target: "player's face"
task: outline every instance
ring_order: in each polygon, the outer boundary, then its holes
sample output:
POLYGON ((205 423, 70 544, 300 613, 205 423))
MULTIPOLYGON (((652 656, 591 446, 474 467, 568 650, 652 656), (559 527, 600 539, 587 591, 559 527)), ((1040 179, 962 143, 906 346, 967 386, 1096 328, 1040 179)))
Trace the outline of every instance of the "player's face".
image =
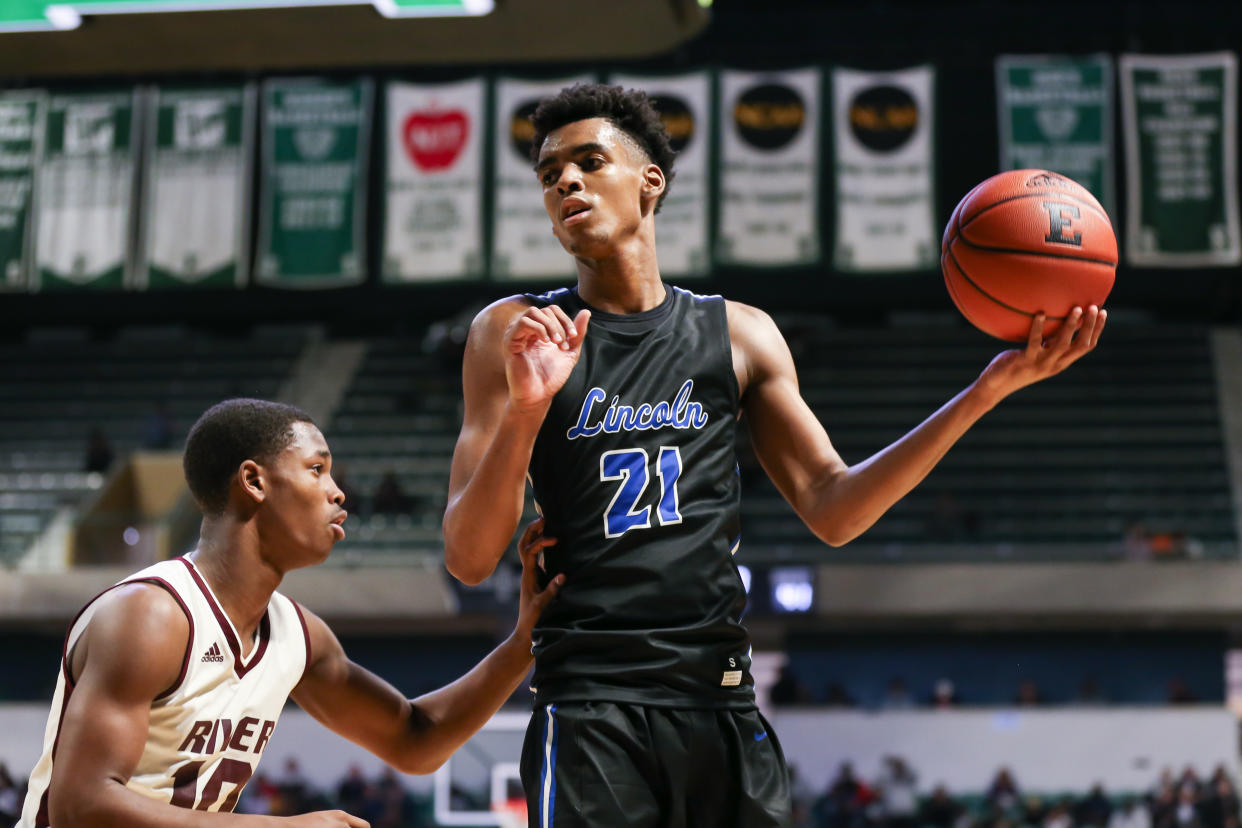
POLYGON ((568 124, 548 134, 542 146, 536 172, 543 190, 544 203, 556 236, 570 255, 592 258, 607 256, 622 236, 636 232, 642 220, 645 174, 652 165, 633 141, 605 118, 591 118, 568 124))
POLYGON ((264 518, 260 524, 261 542, 273 549, 285 550, 290 566, 310 565, 326 559, 335 543, 345 537, 343 523, 347 513, 342 507, 344 496, 331 477, 332 459, 325 438, 316 426, 300 421, 293 425, 294 440, 265 469, 267 487, 263 510, 264 518))

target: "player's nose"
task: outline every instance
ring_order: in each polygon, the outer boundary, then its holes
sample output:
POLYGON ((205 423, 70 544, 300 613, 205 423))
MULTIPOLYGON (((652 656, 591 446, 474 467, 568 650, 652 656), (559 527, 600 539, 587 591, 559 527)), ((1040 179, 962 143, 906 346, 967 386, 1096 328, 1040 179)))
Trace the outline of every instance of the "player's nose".
POLYGON ((580 192, 583 188, 582 182, 580 176, 573 165, 568 165, 562 172, 557 184, 557 189, 562 197, 566 196, 572 192, 580 192))

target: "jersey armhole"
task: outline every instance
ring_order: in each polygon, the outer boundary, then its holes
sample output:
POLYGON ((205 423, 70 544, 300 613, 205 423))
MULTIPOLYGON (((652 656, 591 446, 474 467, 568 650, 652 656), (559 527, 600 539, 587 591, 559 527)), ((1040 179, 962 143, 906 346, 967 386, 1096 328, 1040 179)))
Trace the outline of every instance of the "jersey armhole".
POLYGON ((176 602, 186 617, 189 628, 185 650, 179 675, 173 684, 155 697, 152 701, 159 701, 172 695, 182 684, 188 671, 191 655, 193 649, 195 628, 192 613, 174 587, 164 579, 156 577, 148 577, 124 582, 120 585, 135 583, 151 583, 164 589, 176 602))
POLYGON ((723 340, 721 351, 725 356, 726 370, 734 402, 734 408, 735 420, 741 413, 741 392, 736 373, 733 366, 732 345, 727 307, 727 301, 721 296, 719 305, 721 316, 721 328, 723 340))
POLYGON ((299 678, 299 683, 304 678, 312 663, 312 648, 308 626, 305 619, 303 611, 299 603, 293 599, 289 599, 295 610, 303 633, 305 645, 305 662, 302 677, 299 678))

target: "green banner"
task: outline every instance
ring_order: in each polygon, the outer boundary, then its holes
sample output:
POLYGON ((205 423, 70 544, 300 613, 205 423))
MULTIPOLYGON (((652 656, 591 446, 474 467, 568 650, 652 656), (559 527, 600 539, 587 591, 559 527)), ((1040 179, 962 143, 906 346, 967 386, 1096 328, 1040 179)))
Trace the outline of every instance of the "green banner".
POLYGON ((1096 196, 1109 214, 1115 216, 1113 159, 1112 62, 1108 55, 1078 57, 1060 56, 1007 56, 997 58, 998 111, 1000 122, 1000 169, 1046 169, 1074 179, 1096 196))
POLYGON ((308 80, 266 81, 263 88, 259 221, 256 274, 259 283, 283 288, 326 288, 360 283, 365 277, 366 187, 373 85, 369 78, 346 83, 308 80))
POLYGON ((138 96, 135 90, 51 95, 49 99, 44 157, 38 175, 36 221, 36 289, 121 289, 126 283, 131 270, 132 206, 136 173, 138 96))
POLYGON ((138 272, 138 286, 146 288, 192 287, 240 287, 245 285, 249 220, 250 162, 254 134, 255 90, 253 86, 227 88, 197 89, 157 88, 151 91, 145 176, 143 263, 138 272))
POLYGON ((1126 251, 1128 259, 1136 265, 1184 267, 1237 264, 1242 261, 1237 185, 1236 59, 1231 52, 1176 56, 1123 55, 1121 59, 1121 92, 1126 149, 1127 213, 1126 251))
POLYGON ((41 92, 30 91, 0 95, 0 290, 19 290, 28 287, 31 265, 32 220, 35 172, 38 164, 41 145, 45 99, 41 92))

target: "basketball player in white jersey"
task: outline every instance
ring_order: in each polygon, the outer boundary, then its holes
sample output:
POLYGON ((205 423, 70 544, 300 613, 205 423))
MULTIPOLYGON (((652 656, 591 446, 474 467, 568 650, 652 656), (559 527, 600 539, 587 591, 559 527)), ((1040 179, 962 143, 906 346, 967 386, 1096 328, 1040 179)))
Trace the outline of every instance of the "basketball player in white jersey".
POLYGON ((538 591, 533 566, 540 549, 549 544, 534 523, 520 543, 524 568, 518 621, 514 633, 461 679, 413 700, 348 659, 325 622, 276 591, 286 571, 322 562, 344 534, 344 495, 331 478, 331 456, 323 436, 306 414, 290 406, 257 400, 228 400, 209 409, 190 431, 184 461, 186 479, 205 516, 198 548, 183 558, 162 562, 133 575, 91 601, 71 624, 45 737, 44 752, 33 772, 19 828, 127 828, 294 825, 306 828, 366 828, 366 821, 336 810, 284 818, 230 814, 268 743, 280 712, 289 696, 321 722, 406 773, 430 773, 486 722, 516 688, 531 665, 531 626, 560 584, 538 591))

